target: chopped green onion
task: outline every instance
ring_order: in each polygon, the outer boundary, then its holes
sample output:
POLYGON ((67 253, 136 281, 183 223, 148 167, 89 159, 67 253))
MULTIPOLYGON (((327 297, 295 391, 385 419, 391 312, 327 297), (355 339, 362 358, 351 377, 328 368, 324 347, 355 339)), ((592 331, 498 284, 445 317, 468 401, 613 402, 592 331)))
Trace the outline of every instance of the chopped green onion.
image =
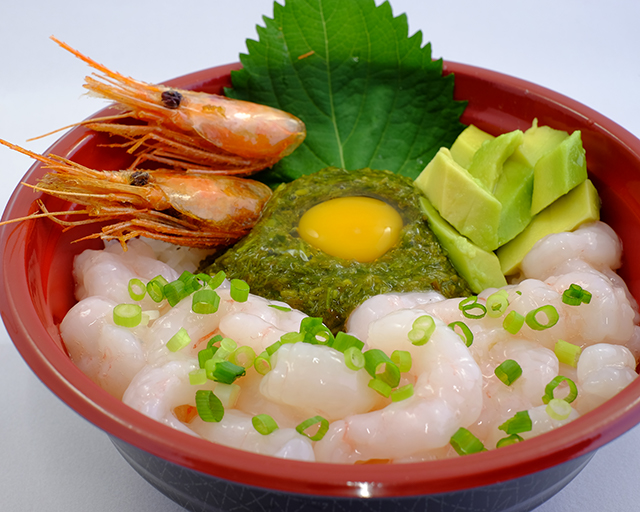
POLYGON ((279 311, 286 312, 290 312, 293 310, 289 307, 281 306, 280 305, 270 304, 268 306, 279 311))
POLYGON ((545 409, 548 415, 553 419, 561 421, 567 419, 573 410, 571 406, 566 400, 554 398, 550 400, 545 409))
POLYGON ((241 391, 241 387, 236 384, 228 384, 217 382, 215 389, 215 395, 218 397, 225 408, 234 408, 236 404, 241 391))
POLYGON ((316 317, 305 317, 301 322, 300 329, 300 333, 304 335, 304 343, 330 345, 332 345, 334 341, 334 337, 330 329, 323 324, 322 318, 316 317))
POLYGON ((187 271, 183 271, 183 273, 179 276, 178 281, 185 283, 185 291, 187 296, 195 291, 201 289, 202 285, 198 279, 191 272, 187 271))
POLYGON ((472 345, 474 337, 470 329, 464 322, 460 321, 456 321, 447 325, 455 332, 456 332, 465 343, 468 348, 472 345), (459 334, 456 330, 456 328, 459 328, 461 332, 459 334))
POLYGON ((554 352, 559 361, 560 362, 568 365, 573 367, 577 367, 577 363, 582 351, 582 349, 578 346, 560 339, 556 343, 554 347, 554 352))
POLYGON ((571 284, 570 287, 563 292, 562 299, 563 303, 568 305, 577 306, 583 303, 589 304, 592 298, 592 294, 584 289, 580 286, 576 284, 571 284))
POLYGON ((499 290, 488 297, 486 303, 486 307, 488 316, 494 318, 500 317, 506 310, 509 304, 508 296, 508 292, 505 290, 499 290))
POLYGON ((280 341, 281 344, 296 343, 304 341, 304 335, 300 333, 296 332, 290 332, 282 335, 279 341, 280 341))
POLYGON ((395 350, 391 355, 391 359, 398 367, 401 373, 406 373, 410 371, 412 366, 412 357, 410 352, 401 350, 395 350))
POLYGON ((233 340, 230 338, 223 338, 220 342, 220 348, 225 350, 226 351, 230 354, 237 348, 237 343, 233 340))
POLYGON ((552 305, 547 304, 531 311, 526 315, 525 320, 529 327, 534 330, 544 330, 553 327, 559 321, 559 315, 557 309, 552 305), (538 321, 537 317, 540 313, 544 314, 548 320, 543 324, 538 321))
POLYGON ((237 302, 247 302, 250 288, 248 284, 244 281, 239 279, 232 279, 230 282, 230 295, 233 300, 237 302))
POLYGON ((207 377, 212 380, 226 384, 232 384, 236 379, 245 375, 246 373, 246 369, 231 362, 226 360, 210 359, 205 364, 205 368, 207 372, 207 377))
POLYGON ((217 312, 219 307, 220 299, 219 295, 214 290, 208 289, 202 289, 195 292, 192 297, 192 309, 195 314, 211 314, 217 312))
POLYGON ((252 424, 256 431, 263 435, 268 435, 278 429, 278 426, 276 422, 270 415, 266 414, 260 414, 252 417, 252 424))
POLYGON ((532 430, 532 421, 530 417, 529 412, 526 410, 518 412, 511 418, 498 427, 498 429, 502 430, 509 435, 522 433, 523 432, 527 432, 532 430))
POLYGON ((364 347, 364 343, 356 337, 345 333, 341 331, 337 333, 330 346, 336 350, 343 352, 349 348, 353 347, 358 349, 360 352, 364 347))
POLYGON ((364 355, 360 349, 356 346, 351 346, 344 351, 344 356, 345 364, 350 370, 357 371, 364 368, 365 363, 365 359, 364 355))
POLYGON ((206 371, 203 367, 189 372, 189 381, 191 385, 202 385, 206 383, 208 379, 207 378, 206 371))
POLYGON ((414 393, 414 389, 413 384, 410 383, 406 385, 396 389, 391 392, 390 397, 393 403, 394 402, 402 401, 411 397, 414 393))
POLYGON ((165 298, 164 292, 164 288, 168 283, 166 279, 162 275, 158 275, 152 279, 148 282, 146 288, 147 292, 152 299, 157 303, 161 302, 165 298))
POLYGON ((422 315, 413 322, 412 327, 408 334, 408 338, 411 343, 416 346, 421 346, 427 343, 435 330, 436 326, 434 319, 428 315, 422 315))
POLYGON ((272 356, 282 345, 281 341, 277 341, 267 347, 266 346, 266 351, 269 356, 272 356))
POLYGON ((181 300, 189 295, 186 284, 182 280, 177 280, 169 283, 164 286, 163 291, 165 297, 171 306, 172 307, 176 306, 181 300))
POLYGON ((213 358, 215 354, 219 347, 212 346, 201 350, 198 353, 198 358, 199 366, 201 369, 205 368, 205 362, 213 358))
POLYGON ((555 398, 554 395, 555 390, 562 382, 566 382, 569 387, 569 393, 564 399, 568 404, 574 401, 578 394, 577 386, 574 381, 566 377, 562 376, 556 376, 545 388, 545 395, 542 396, 543 403, 548 404, 551 400, 555 398))
POLYGON ((146 293, 146 288, 144 284, 140 279, 136 278, 129 279, 128 288, 129 295, 132 300, 140 301, 145 297, 146 293))
POLYGON ((256 356, 255 352, 253 348, 249 346, 240 346, 230 355, 229 360, 231 362, 246 369, 253 366, 256 356))
POLYGON ((166 347, 172 352, 176 352, 187 346, 192 342, 185 328, 181 327, 175 335, 172 336, 166 344, 166 347))
POLYGON ((373 377, 381 380, 393 388, 399 384, 400 378, 400 371, 397 365, 380 349, 371 349, 364 352, 365 362, 365 370, 373 377))
POLYGON ((500 448, 520 442, 524 440, 522 437, 517 434, 513 434, 509 436, 501 439, 497 442, 496 447, 496 448, 500 448))
POLYGON ((196 393, 196 407, 199 415, 202 420, 208 422, 220 422, 224 415, 224 407, 218 397, 210 390, 198 390, 196 393))
POLYGON ((265 375, 271 370, 271 366, 269 354, 265 351, 256 357, 254 363, 254 367, 257 372, 261 375, 265 375))
POLYGON ((329 428, 329 421, 319 415, 312 418, 310 418, 304 421, 297 426, 296 427, 296 431, 301 434, 304 435, 313 441, 318 441, 322 439, 327 432, 329 428), (318 429, 314 435, 310 435, 307 431, 309 428, 314 426, 318 424, 318 429))
POLYGON ((386 382, 379 378, 375 377, 369 380, 368 386, 375 391, 386 398, 388 398, 393 391, 393 387, 386 382))
POLYGON ((516 361, 511 359, 507 359, 495 368, 495 375, 505 384, 509 386, 519 378, 522 374, 522 368, 516 361))
POLYGON ((208 285, 212 280, 211 276, 205 273, 199 273, 195 275, 194 274, 194 278, 198 280, 202 285, 208 285))
POLYGON ((214 344, 219 342, 223 340, 223 336, 219 334, 215 335, 209 340, 207 344, 207 348, 209 348, 213 346, 214 344))
POLYGON ((141 322, 142 318, 142 309, 140 305, 134 304, 117 304, 113 310, 113 320, 116 325, 131 328, 138 326, 141 322))
POLYGON ((474 435, 470 431, 463 427, 460 427, 450 439, 450 444, 460 456, 487 451, 482 442, 474 435))
POLYGON ((480 319, 487 315, 487 310, 485 306, 477 301, 478 297, 476 296, 471 296, 459 302, 459 308, 462 312, 465 317, 471 319, 480 319), (475 310, 479 311, 475 313, 472 312, 475 310))
POLYGON ((209 283, 210 288, 215 289, 219 287, 223 282, 226 278, 226 274, 225 272, 221 270, 214 275, 209 283))
POLYGON ((508 313, 503 322, 503 328, 508 332, 513 335, 517 334, 524 324, 525 320, 525 317, 516 311, 514 309, 508 313))

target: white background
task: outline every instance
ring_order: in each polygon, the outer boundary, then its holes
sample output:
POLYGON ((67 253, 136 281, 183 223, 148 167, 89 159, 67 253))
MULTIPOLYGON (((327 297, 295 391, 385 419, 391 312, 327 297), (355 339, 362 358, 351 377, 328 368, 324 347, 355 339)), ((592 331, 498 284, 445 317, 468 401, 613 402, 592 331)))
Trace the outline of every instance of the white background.
MULTIPOLYGON (((201 69, 237 61, 240 53, 246 51, 245 38, 256 38, 255 24, 262 24, 262 15, 272 15, 271 0, 110 0, 104 3, 84 0, 23 0, 4 3, 0 15, 0 137, 43 153, 57 136, 29 143, 25 140, 83 119, 104 105, 101 100, 85 97, 81 85, 89 68, 48 39, 51 34, 119 72, 149 82, 158 82, 201 69)), ((640 29, 640 2, 625 0, 538 0, 534 1, 414 0, 390 0, 395 14, 407 13, 411 32, 422 30, 425 42, 431 40, 434 57, 485 67, 541 84, 588 105, 640 137, 640 29)), ((143 481, 118 454, 105 435, 76 414, 49 392, 27 368, 2 327, 0 331, 0 509, 15 511, 132 511, 176 512, 183 510, 143 481)), ((637 511, 640 501, 640 427, 600 450, 576 480, 535 512, 637 511)), ((2 146, 0 150, 0 203, 3 209, 10 194, 32 162, 2 146)))

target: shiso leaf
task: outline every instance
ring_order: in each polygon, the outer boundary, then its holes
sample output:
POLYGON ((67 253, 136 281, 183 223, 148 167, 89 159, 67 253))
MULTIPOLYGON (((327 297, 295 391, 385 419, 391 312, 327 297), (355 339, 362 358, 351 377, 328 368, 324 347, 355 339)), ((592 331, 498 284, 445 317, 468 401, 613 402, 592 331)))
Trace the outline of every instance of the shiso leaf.
POLYGON ((422 45, 422 33, 418 32, 409 37, 406 14, 394 17, 389 2, 376 6, 373 0, 287 0, 284 6, 274 2, 273 18, 263 17, 265 25, 257 27, 259 41, 247 40, 248 53, 240 56, 243 69, 232 72, 232 88, 225 92, 231 97, 274 106, 298 116, 307 126, 307 138, 301 147, 257 178, 270 183, 286 182, 329 166, 352 170, 364 168, 387 170, 415 179, 441 146, 450 146, 464 126, 458 121, 467 103, 453 100, 453 75, 442 77, 442 60, 432 61, 430 44, 422 45))

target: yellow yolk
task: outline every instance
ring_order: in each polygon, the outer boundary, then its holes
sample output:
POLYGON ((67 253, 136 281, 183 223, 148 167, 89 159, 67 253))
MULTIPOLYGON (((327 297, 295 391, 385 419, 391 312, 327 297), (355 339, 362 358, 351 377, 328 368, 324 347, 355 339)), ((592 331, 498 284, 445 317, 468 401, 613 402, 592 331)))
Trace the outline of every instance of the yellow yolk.
POLYGON ((380 200, 368 197, 342 197, 317 204, 302 215, 298 228, 300 236, 310 244, 330 255, 344 259, 351 259, 361 262, 370 262, 385 254, 398 240, 403 224, 400 214, 390 205, 380 200))

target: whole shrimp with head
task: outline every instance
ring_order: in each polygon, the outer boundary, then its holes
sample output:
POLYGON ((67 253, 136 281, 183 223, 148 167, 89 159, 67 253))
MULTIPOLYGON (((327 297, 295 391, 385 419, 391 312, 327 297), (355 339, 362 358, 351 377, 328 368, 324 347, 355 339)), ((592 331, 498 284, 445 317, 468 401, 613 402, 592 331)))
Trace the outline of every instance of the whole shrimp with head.
POLYGON ((291 153, 301 144, 306 135, 305 125, 301 120, 286 112, 267 106, 211 94, 146 83, 119 74, 83 55, 65 43, 51 36, 50 38, 101 73, 86 77, 84 87, 94 94, 115 101, 124 113, 91 120, 81 123, 94 130, 124 137, 128 141, 120 144, 137 157, 131 168, 148 159, 176 168, 204 170, 224 174, 248 175, 270 166, 291 153), (146 124, 116 123, 111 121, 134 118, 146 124))
POLYGON ((0 143, 40 161, 55 172, 48 172, 34 185, 29 185, 32 189, 88 207, 82 210, 49 212, 43 201, 38 201, 40 211, 23 218, 9 220, 4 223, 47 217, 66 227, 98 222, 106 222, 101 231, 85 237, 119 241, 125 250, 127 240, 140 236, 191 247, 205 248, 230 245, 246 235, 259 219, 264 206, 271 196, 269 187, 257 181, 238 177, 199 172, 167 170, 150 170, 96 171, 60 156, 42 156, 0 139, 0 143), (59 219, 59 216, 84 213, 88 218, 77 221, 59 219))

